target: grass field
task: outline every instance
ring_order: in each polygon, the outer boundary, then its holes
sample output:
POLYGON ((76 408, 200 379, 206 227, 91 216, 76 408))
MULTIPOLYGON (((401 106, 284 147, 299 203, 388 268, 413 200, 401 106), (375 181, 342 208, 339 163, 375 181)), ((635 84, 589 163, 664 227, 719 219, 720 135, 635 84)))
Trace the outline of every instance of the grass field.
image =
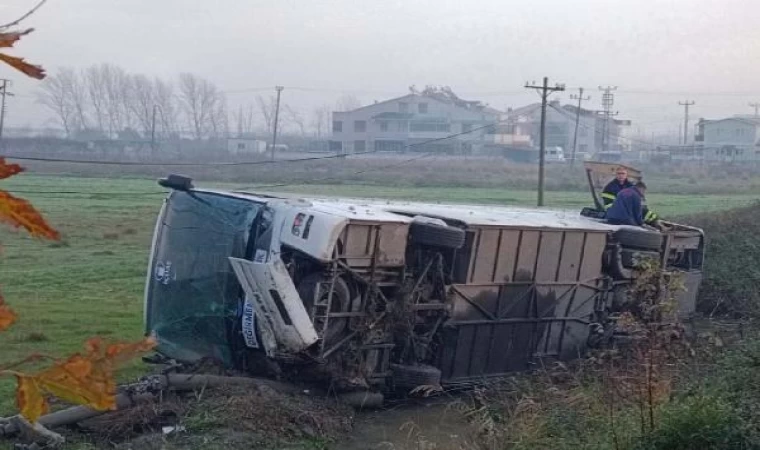
MULTIPOLYGON (((62 233, 63 241, 55 243, 37 241, 4 228, 0 232, 3 249, 0 285, 7 300, 20 315, 20 320, 10 331, 0 335, 0 364, 17 360, 35 351, 59 357, 78 350, 86 338, 97 335, 110 339, 138 339, 142 332, 142 294, 149 247, 154 221, 162 200, 162 191, 153 180, 86 178, 21 175, 3 182, 2 187, 32 201, 62 233)), ((515 205, 533 205, 535 192, 485 188, 386 187, 341 184, 331 185, 290 186, 288 192, 306 192, 313 195, 368 197, 430 201, 515 205)), ((664 216, 684 215, 730 208, 746 204, 758 197, 751 195, 676 195, 652 194, 649 204, 664 216)), ((546 199, 550 206, 578 209, 589 204, 588 194, 580 192, 547 192, 546 199)), ((0 416, 13 411, 13 379, 2 379, 0 383, 0 416)), ((135 377, 142 369, 139 363, 135 363, 123 372, 123 378, 135 377)), ((240 185, 208 185, 218 187, 244 187, 240 185)))

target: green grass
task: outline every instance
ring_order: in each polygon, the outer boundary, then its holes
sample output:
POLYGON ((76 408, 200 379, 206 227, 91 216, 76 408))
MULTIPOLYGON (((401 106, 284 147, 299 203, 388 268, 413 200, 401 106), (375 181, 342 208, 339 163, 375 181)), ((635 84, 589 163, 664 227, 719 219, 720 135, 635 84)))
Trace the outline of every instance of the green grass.
MULTIPOLYGON (((282 192, 305 193, 312 195, 339 196, 369 198, 377 198, 431 202, 465 203, 505 205, 536 206, 537 194, 533 191, 509 190, 493 188, 406 187, 351 185, 311 185, 282 188, 282 192)), ((759 198, 757 195, 748 194, 734 195, 680 195, 652 194, 647 197, 649 205, 661 215, 673 217, 727 209, 743 206, 759 198)), ((545 194, 545 202, 547 207, 575 209, 579 211, 583 207, 593 205, 590 194, 586 192, 566 192, 550 191, 545 194)))
MULTIPOLYGON (((20 320, 11 330, 0 335, 0 364, 18 360, 34 352, 38 352, 60 357, 79 350, 86 338, 97 335, 116 340, 133 340, 142 337, 142 295, 150 242, 156 215, 162 203, 162 191, 153 180, 86 178, 21 175, 2 182, 2 187, 31 200, 63 235, 62 243, 53 243, 34 240, 21 233, 2 228, 0 234, 3 251, 0 274, 0 285, 7 301, 19 314, 20 320), (71 191, 87 193, 74 195, 59 193, 71 191)), ((326 195, 469 203, 513 205, 533 205, 535 192, 490 188, 383 187, 356 185, 310 185, 290 187, 287 191, 326 195)), ((749 195, 705 195, 687 196, 652 194, 649 204, 665 217, 730 208, 746 204, 756 197, 749 195)), ((577 209, 590 203, 588 195, 580 192, 548 192, 546 198, 549 206, 577 209)), ((0 416, 12 412, 14 380, 0 378, 0 416)), ((123 372, 123 378, 134 377, 144 369, 137 361, 123 372)), ((241 187, 237 185, 208 184, 217 187, 241 187)))

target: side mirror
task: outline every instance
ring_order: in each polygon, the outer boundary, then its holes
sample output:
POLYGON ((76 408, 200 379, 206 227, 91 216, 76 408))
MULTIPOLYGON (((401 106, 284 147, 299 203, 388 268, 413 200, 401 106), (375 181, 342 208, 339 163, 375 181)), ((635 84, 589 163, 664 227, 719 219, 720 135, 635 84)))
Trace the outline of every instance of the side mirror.
POLYGON ((193 188, 192 179, 188 177, 180 175, 175 174, 171 174, 167 176, 169 177, 159 179, 158 184, 163 187, 181 191, 187 191, 193 188))

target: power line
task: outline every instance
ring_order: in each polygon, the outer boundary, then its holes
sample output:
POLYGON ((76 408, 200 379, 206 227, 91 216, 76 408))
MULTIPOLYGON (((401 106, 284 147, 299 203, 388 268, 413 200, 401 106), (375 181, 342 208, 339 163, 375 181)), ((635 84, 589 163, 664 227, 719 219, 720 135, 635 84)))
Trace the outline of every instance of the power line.
POLYGON ((12 194, 31 195, 43 194, 67 195, 112 196, 140 196, 161 195, 165 195, 167 192, 104 192, 82 191, 47 191, 25 190, 15 190, 10 188, 6 190, 12 194))
MULTIPOLYGON (((624 139, 632 142, 636 142, 641 143, 645 145, 653 147, 657 147, 659 144, 651 142, 623 136, 617 133, 609 133, 607 134, 620 139, 624 139)), ((554 105, 548 105, 552 108, 558 112, 565 117, 565 119, 569 121, 574 120, 567 111, 554 105)), ((587 129, 591 130, 596 133, 601 135, 604 131, 600 131, 596 126, 592 126, 582 123, 581 122, 580 126, 587 129)))
POLYGON ((731 96, 750 97, 760 95, 760 92, 754 91, 725 91, 721 92, 707 91, 677 91, 655 90, 644 90, 640 89, 626 90, 624 89, 617 92, 624 94, 651 95, 662 95, 685 96, 731 96))
MULTIPOLYGON (((226 162, 194 162, 176 163, 168 162, 164 163, 146 162, 102 160, 86 160, 59 158, 27 157, 28 156, 5 154, 4 158, 25 161, 50 162, 80 164, 103 165, 126 166, 163 166, 170 167, 215 166, 245 166, 275 164, 297 163, 297 162, 334 159, 340 155, 329 155, 314 157, 284 159, 273 161, 269 160, 226 162)), ((375 151, 355 152, 351 156, 372 153, 375 151)))
MULTIPOLYGON (((356 156, 379 153, 376 149, 367 151, 350 153, 346 155, 342 154, 290 159, 249 161, 235 162, 210 162, 164 163, 125 161, 91 160, 78 160, 63 158, 53 158, 31 157, 7 154, 0 156, 10 159, 25 161, 50 162, 81 164, 127 166, 160 166, 170 167, 207 166, 211 167, 218 166, 245 166, 278 164, 295 163, 307 161, 314 161, 341 158, 348 156, 356 156)), ((480 130, 489 128, 502 122, 497 121, 478 127, 472 128, 468 130, 438 138, 431 139, 418 143, 406 145, 404 148, 411 148, 454 138, 460 136, 470 134, 480 130)))
MULTIPOLYGON (((97 195, 104 195, 117 194, 126 196, 135 195, 165 195, 165 193, 150 192, 118 193, 102 193, 82 191, 13 191, 11 192, 19 194, 74 194, 97 195)), ((399 162, 352 172, 350 176, 358 175, 391 168, 402 166, 415 161, 430 157, 434 157, 438 156, 437 152, 427 152, 399 162)), ((341 177, 332 176, 307 180, 300 180, 296 182, 282 183, 244 187, 236 190, 251 188, 256 189, 285 187, 294 185, 313 184, 325 181, 337 180, 341 177)), ((493 127, 496 124, 487 124, 467 131, 425 141, 421 143, 413 144, 406 146, 408 148, 419 146, 454 138, 458 136, 493 127)))
MULTIPOLYGON (((361 170, 350 173, 349 176, 353 176, 402 166, 409 163, 426 158, 439 156, 439 152, 427 152, 419 155, 399 162, 361 170)), ((339 180, 341 177, 334 176, 306 180, 300 180, 296 182, 281 183, 264 185, 258 185, 241 188, 242 189, 264 189, 275 188, 306 184, 315 184, 327 181, 339 180)), ((417 146, 421 146, 450 139, 477 131, 490 128, 498 124, 503 123, 503 121, 497 121, 497 122, 473 128, 469 130, 439 138, 430 139, 420 143, 412 144, 408 144, 405 148, 409 149, 417 146)))
MULTIPOLYGON (((152 192, 108 193, 103 193, 80 191, 10 191, 17 194, 40 194, 47 195, 47 198, 62 198, 55 195, 72 195, 76 194, 89 195, 96 195, 106 197, 110 195, 116 196, 159 195, 165 195, 165 193, 152 192)), ((353 172, 350 176, 358 175, 401 166, 419 160, 430 157, 435 157, 439 154, 432 152, 428 152, 399 162, 357 171, 353 172)), ((429 139, 420 143, 411 144, 404 147, 408 149, 450 139, 482 130, 490 128, 502 122, 498 122, 488 124, 457 133, 438 138, 429 139)), ((285 187, 295 185, 314 184, 326 181, 331 181, 340 179, 340 177, 333 176, 295 182, 264 185, 250 186, 254 189, 263 189, 285 187)), ((311 158, 311 160, 316 159, 333 159, 337 157, 342 157, 347 155, 333 155, 329 158, 311 158)), ((296 160, 279 160, 276 162, 294 161, 296 160)), ((273 163, 270 161, 263 161, 259 163, 273 163)), ((377 153, 376 151, 372 151, 367 153, 377 153)), ((301 159, 298 161, 309 160, 307 159, 301 159)))

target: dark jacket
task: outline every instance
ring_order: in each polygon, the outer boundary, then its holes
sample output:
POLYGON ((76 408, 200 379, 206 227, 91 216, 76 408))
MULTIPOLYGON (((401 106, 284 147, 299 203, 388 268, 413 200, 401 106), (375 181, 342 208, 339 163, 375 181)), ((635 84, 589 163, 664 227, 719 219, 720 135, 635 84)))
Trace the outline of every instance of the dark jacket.
POLYGON ((605 210, 611 206, 619 192, 624 189, 633 187, 633 183, 626 179, 625 179, 623 184, 620 184, 617 179, 612 179, 604 188, 601 195, 604 204, 605 210))
POLYGON ((639 191, 635 188, 625 188, 618 193, 611 207, 607 208, 606 217, 608 222, 615 224, 639 226, 644 225, 643 197, 639 191))
MULTIPOLYGON (((603 190, 601 196, 602 197, 605 209, 609 209, 612 205, 617 195, 624 189, 631 188, 633 187, 633 183, 627 179, 625 180, 623 184, 620 184, 617 179, 614 179, 606 185, 603 190)), ((659 219, 658 215, 647 207, 645 199, 642 199, 643 203, 642 205, 644 220, 646 224, 652 224, 659 219)))

